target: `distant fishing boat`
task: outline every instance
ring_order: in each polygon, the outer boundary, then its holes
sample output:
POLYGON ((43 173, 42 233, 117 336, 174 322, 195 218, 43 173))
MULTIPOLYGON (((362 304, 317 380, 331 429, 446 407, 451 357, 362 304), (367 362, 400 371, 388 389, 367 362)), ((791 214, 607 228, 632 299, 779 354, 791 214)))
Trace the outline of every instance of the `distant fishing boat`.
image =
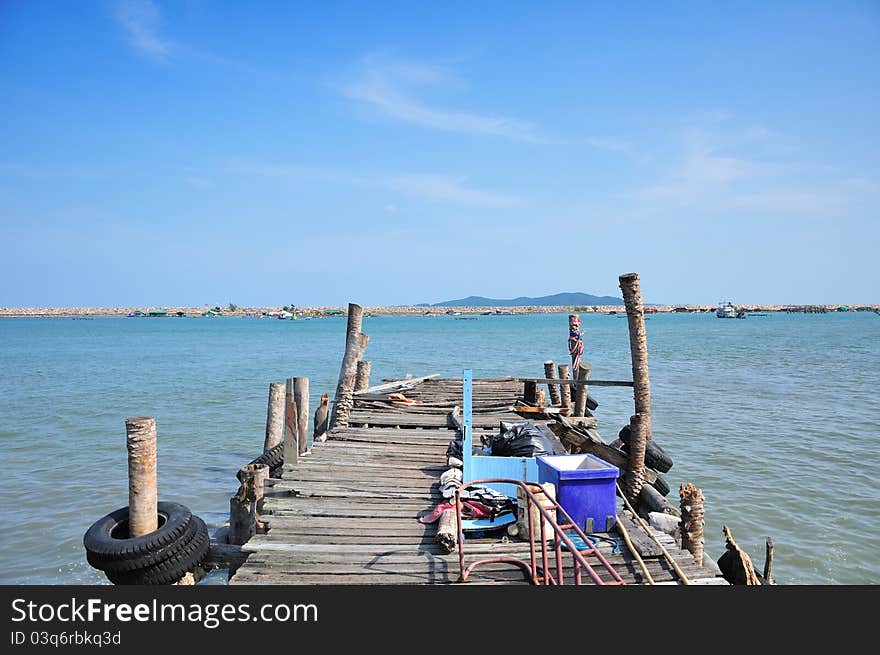
POLYGON ((719 303, 715 313, 717 318, 734 318, 737 316, 737 312, 734 306, 729 301, 726 303, 719 303))

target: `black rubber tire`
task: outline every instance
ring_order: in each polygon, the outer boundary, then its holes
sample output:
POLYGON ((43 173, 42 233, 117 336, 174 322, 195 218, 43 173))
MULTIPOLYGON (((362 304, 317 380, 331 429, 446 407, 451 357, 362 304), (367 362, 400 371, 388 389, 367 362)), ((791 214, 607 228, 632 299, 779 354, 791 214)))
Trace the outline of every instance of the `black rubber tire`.
MULTIPOLYGON (((646 445, 645 460, 645 465, 662 473, 668 472, 673 467, 673 461, 658 444, 655 439, 649 439, 646 445)), ((621 449, 625 452, 628 452, 628 446, 631 434, 629 425, 625 425, 619 432, 619 438, 624 444, 621 449)))
MULTIPOLYGON (((284 462, 283 458, 284 446, 282 442, 249 462, 250 465, 257 465, 264 464, 268 466, 272 477, 276 477, 276 474, 280 472, 284 462)), ((240 483, 242 480, 237 473, 240 483)))
POLYGON ((658 493, 665 497, 669 494, 671 490, 668 484, 662 476, 657 475, 656 481, 651 484, 658 493))
POLYGON ((149 568, 175 556, 193 540, 196 535, 198 524, 195 520, 191 520, 187 528, 177 540, 162 548, 140 556, 122 559, 105 557, 87 553, 87 560, 92 567, 108 573, 127 573, 149 568))
POLYGON ((210 545, 210 539, 206 525, 199 516, 194 516, 192 520, 195 525, 195 533, 193 539, 173 556, 155 565, 136 571, 125 573, 118 573, 104 572, 108 579, 116 585, 161 585, 172 584, 180 580, 187 572, 191 572, 206 558, 210 545))
POLYGON ((103 517, 90 526, 84 536, 83 541, 90 562, 101 562, 136 559, 156 553, 161 553, 169 546, 179 541, 189 528, 193 517, 189 509, 178 503, 159 501, 157 505, 158 512, 163 521, 157 530, 146 535, 133 538, 117 538, 113 536, 115 531, 126 530, 129 514, 128 506, 119 509, 103 517))

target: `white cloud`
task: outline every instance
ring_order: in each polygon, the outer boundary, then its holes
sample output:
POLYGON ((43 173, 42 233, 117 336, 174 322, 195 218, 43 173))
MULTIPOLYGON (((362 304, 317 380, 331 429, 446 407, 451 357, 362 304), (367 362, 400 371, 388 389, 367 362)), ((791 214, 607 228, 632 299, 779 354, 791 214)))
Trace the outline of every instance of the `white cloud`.
POLYGON ((497 208, 513 206, 519 203, 518 199, 511 196, 469 188, 466 185, 466 178, 437 175, 427 175, 410 174, 381 178, 374 178, 370 183, 407 195, 428 200, 476 207, 497 208))
POLYGON ((666 201, 676 205, 713 209, 747 208, 758 210, 801 210, 827 208, 832 201, 829 194, 809 187, 802 175, 809 172, 809 167, 799 162, 771 157, 767 152, 773 152, 773 141, 781 135, 763 127, 735 128, 719 129, 722 117, 717 117, 711 130, 702 126, 685 129, 679 153, 669 156, 670 170, 656 182, 642 188, 639 195, 658 201, 666 201), (820 198, 824 201, 812 203, 810 199, 820 198))
MULTIPOLYGON (((511 195, 476 189, 469 186, 467 177, 435 174, 369 175, 353 174, 300 165, 238 160, 229 162, 229 168, 235 172, 274 178, 306 179, 344 186, 386 190, 426 201, 485 208, 502 208, 521 204, 521 198, 511 195)), ((392 212, 397 210, 397 203, 388 203, 386 211, 392 212)))
POLYGON ((621 155, 638 163, 643 163, 647 160, 646 156, 635 147, 632 143, 618 139, 608 138, 587 138, 585 143, 596 149, 621 155))
POLYGON ((119 0, 116 5, 115 17, 126 31, 130 44, 140 52, 156 59, 164 59, 169 56, 173 48, 172 42, 163 38, 158 35, 158 29, 161 18, 160 11, 152 0, 119 0))
POLYGON ((189 185, 195 188, 202 189, 206 189, 211 188, 215 185, 213 183, 210 179, 203 177, 194 175, 186 177, 185 180, 189 185))
POLYGON ((502 115, 454 110, 430 105, 416 96, 416 87, 436 87, 460 86, 460 82, 441 68, 372 58, 367 60, 359 78, 344 87, 343 91, 346 96, 367 106, 385 116, 399 121, 437 130, 499 137, 519 141, 535 143, 545 142, 531 123, 502 115))

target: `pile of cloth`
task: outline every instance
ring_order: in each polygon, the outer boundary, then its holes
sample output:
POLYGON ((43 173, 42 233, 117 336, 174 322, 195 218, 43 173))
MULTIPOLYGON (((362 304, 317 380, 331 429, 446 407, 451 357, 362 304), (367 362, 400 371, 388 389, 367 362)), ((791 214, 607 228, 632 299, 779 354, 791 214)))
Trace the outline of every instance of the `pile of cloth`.
MULTIPOLYGON (((482 485, 472 485, 461 490, 462 508, 462 518, 467 519, 487 519, 491 521, 507 513, 515 512, 516 506, 512 499, 493 489, 482 485)), ((454 498, 455 490, 459 488, 462 482, 462 471, 457 468, 450 468, 441 475, 440 482, 440 490, 445 500, 437 505, 426 515, 418 519, 423 524, 433 523, 437 521, 445 510, 455 510, 454 498)))
MULTIPOLYGON (((556 436, 543 425, 536 425, 528 421, 501 421, 499 434, 481 437, 482 445, 473 444, 473 454, 480 456, 534 457, 545 454, 562 454, 566 452, 565 448, 556 436)), ((516 502, 495 489, 482 485, 471 485, 461 491, 462 519, 495 519, 516 513, 516 502)), ((440 477, 439 488, 444 501, 435 506, 429 513, 418 520, 422 523, 432 523, 437 522, 444 511, 455 509, 454 499, 455 491, 462 485, 463 453, 463 442, 459 439, 450 441, 446 452, 448 468, 440 477)))

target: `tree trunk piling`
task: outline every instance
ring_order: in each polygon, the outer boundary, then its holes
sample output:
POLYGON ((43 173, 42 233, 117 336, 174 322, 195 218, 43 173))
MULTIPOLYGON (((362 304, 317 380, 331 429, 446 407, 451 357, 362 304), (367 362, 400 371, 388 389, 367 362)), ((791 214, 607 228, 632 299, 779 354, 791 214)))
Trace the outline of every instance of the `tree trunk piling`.
MULTIPOLYGON (((554 406, 561 406, 561 400, 560 385, 548 384, 548 390, 550 398, 550 403, 554 406)), ((544 362, 544 371, 545 377, 551 379, 554 377, 556 370, 553 360, 548 360, 544 362)))
POLYGON ((691 483, 680 485, 680 504, 681 518, 680 522, 681 544, 683 549, 691 552, 697 565, 702 566, 704 550, 704 506, 702 490, 696 487, 691 483))
POLYGON ((272 382, 269 388, 269 397, 267 411, 267 416, 266 429, 263 452, 267 452, 282 442, 284 437, 285 392, 285 383, 281 382, 272 382))
POLYGON ((357 363, 362 357, 367 345, 368 337, 361 332, 363 316, 363 307, 351 302, 348 307, 348 316, 345 349, 339 375, 336 392, 335 401, 330 420, 330 429, 348 426, 348 418, 354 403, 353 396, 357 371, 357 363))
POLYGON ((157 434, 155 417, 129 417, 125 420, 128 461, 129 509, 129 537, 139 537, 158 530, 157 465, 157 434))
POLYGON ((641 415, 647 440, 653 437, 652 427, 650 383, 648 365, 648 357, 647 340, 644 316, 644 309, 639 277, 635 272, 618 276, 627 315, 632 364, 635 413, 641 415))
POLYGON ((297 420, 298 454, 300 455, 306 452, 308 445, 308 426, 310 411, 309 377, 297 377, 293 379, 293 387, 294 401, 296 406, 297 420))

